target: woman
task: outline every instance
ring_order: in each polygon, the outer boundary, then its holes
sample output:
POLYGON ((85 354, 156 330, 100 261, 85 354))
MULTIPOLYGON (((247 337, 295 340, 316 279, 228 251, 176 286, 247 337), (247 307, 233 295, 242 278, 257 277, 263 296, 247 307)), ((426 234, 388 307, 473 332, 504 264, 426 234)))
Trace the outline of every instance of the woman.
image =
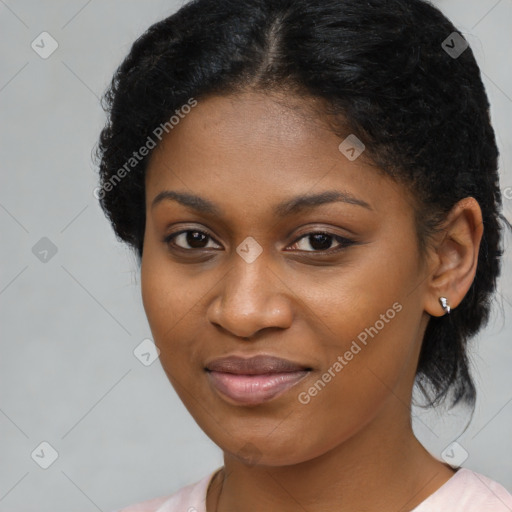
POLYGON ((174 494, 134 505, 122 511, 335 511, 512 511, 512 497, 497 481, 433 457, 413 435, 410 416, 413 385, 417 384, 431 407, 445 400, 474 407, 475 391, 466 354, 467 342, 486 322, 500 267, 502 216, 495 139, 488 112, 489 105, 472 51, 451 23, 436 8, 420 0, 196 0, 147 30, 136 42, 115 75, 105 98, 109 119, 98 146, 101 184, 98 197, 118 236, 136 250, 141 262, 141 283, 144 306, 163 368, 181 399, 200 427, 224 452, 224 467, 174 494))

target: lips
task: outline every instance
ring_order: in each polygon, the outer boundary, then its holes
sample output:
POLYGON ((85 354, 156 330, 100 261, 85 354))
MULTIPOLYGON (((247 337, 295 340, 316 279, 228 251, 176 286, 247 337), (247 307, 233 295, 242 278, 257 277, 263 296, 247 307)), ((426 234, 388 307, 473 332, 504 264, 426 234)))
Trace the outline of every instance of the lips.
POLYGON ((234 356, 214 360, 207 364, 205 369, 210 383, 223 399, 227 398, 229 403, 241 405, 256 405, 278 397, 302 380, 311 371, 310 367, 284 359, 266 355, 260 355, 249 358, 234 356))
POLYGON ((284 359, 266 355, 259 355, 248 358, 244 358, 236 356, 232 356, 214 360, 206 365, 207 370, 226 373, 252 375, 275 373, 291 372, 311 369, 297 363, 284 359))

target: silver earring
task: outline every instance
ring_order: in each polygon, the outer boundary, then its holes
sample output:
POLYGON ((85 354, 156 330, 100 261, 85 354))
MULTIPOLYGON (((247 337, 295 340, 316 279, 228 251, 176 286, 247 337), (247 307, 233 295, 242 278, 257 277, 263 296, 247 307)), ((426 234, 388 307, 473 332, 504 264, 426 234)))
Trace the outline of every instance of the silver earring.
POLYGON ((441 305, 445 312, 445 313, 449 314, 451 310, 450 306, 448 304, 447 298, 445 297, 440 297, 439 300, 441 305))

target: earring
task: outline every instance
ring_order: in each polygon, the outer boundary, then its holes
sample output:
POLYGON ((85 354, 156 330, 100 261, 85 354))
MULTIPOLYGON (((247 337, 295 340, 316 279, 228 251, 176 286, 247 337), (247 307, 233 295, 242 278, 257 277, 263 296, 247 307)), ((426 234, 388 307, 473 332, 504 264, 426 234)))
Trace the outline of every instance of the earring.
POLYGON ((446 297, 440 297, 439 300, 441 305, 445 312, 445 313, 449 314, 451 309, 449 305, 446 297))

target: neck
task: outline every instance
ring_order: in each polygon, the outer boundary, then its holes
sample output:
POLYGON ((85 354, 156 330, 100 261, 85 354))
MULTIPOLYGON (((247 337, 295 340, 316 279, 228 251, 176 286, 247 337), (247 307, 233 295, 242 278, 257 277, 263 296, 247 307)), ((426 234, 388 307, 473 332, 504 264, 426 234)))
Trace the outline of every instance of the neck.
POLYGON ((413 434, 409 412, 400 400, 395 400, 396 406, 388 408, 378 417, 357 433, 319 456, 291 466, 263 465, 247 466, 231 455, 226 453, 224 457, 224 469, 207 500, 207 512, 223 512, 233 510, 244 512, 255 512, 263 510, 270 512, 295 512, 299 509, 315 512, 330 510, 341 510, 348 512, 363 510, 396 511, 406 512, 411 510, 427 498, 455 473, 452 469, 430 455, 413 434))

